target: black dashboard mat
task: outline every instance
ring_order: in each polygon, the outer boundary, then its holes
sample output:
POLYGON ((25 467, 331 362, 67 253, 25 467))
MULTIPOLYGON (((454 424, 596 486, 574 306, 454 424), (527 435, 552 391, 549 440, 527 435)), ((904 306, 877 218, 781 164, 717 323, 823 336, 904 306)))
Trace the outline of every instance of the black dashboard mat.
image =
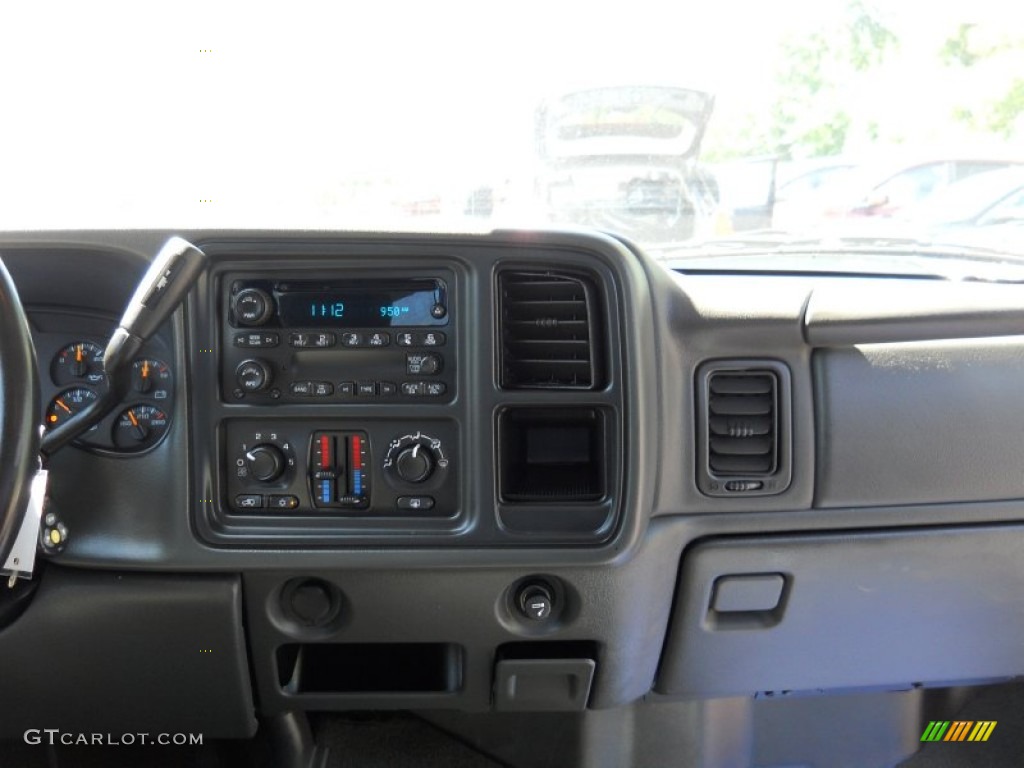
POLYGON ((0 768, 134 768, 141 765, 150 768, 180 768, 185 765, 194 768, 273 768, 268 748, 257 739, 247 741, 213 742, 200 747, 148 746, 67 746, 29 745, 20 740, 0 740, 0 768))
POLYGON ((456 768, 502 768, 503 764, 496 762, 416 717, 405 713, 375 713, 366 715, 320 715, 313 719, 314 733, 318 744, 329 748, 327 768, 456 768))

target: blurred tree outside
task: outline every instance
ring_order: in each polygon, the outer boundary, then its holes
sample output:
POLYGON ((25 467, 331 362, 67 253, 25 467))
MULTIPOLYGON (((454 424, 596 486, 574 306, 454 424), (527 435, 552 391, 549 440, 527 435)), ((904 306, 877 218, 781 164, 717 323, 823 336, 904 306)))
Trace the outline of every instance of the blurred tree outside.
POLYGON ((920 18, 890 6, 873 6, 869 0, 847 0, 842 13, 809 33, 793 34, 782 41, 769 106, 757 105, 744 114, 712 121, 704 144, 703 159, 712 163, 752 157, 811 158, 861 151, 882 145, 973 144, 1024 137, 1024 38, 1007 37, 1007 29, 994 29, 995 24, 922 24, 920 18))
POLYGON ((969 101, 955 105, 951 113, 954 118, 976 129, 993 133, 1007 139, 1024 133, 1024 73, 1024 56, 1024 37, 1004 37, 1002 31, 987 30, 974 23, 962 23, 944 42, 940 50, 941 61, 947 68, 973 71, 980 75, 977 79, 994 86, 969 95, 969 101))

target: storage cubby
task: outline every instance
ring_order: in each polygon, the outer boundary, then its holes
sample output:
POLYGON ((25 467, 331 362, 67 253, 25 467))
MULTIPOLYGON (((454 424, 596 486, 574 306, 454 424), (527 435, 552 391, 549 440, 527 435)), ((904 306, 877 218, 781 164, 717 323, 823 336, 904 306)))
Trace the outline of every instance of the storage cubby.
POLYGON ((438 643, 334 644, 322 643, 281 645, 276 652, 279 685, 287 692, 293 694, 398 693, 444 693, 456 691, 461 686, 462 668, 462 650, 458 645, 438 643))
POLYGON ((606 440, 605 417, 600 410, 588 407, 550 408, 527 408, 514 407, 503 410, 498 419, 500 496, 503 502, 523 502, 550 503, 599 500, 606 495, 606 440))

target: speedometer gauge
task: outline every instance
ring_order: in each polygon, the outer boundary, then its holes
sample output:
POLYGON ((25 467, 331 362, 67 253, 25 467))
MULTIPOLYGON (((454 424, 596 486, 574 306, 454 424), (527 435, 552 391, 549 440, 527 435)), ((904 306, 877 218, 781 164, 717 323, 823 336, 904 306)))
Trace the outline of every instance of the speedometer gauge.
POLYGON ((62 348, 57 354, 51 364, 51 376, 55 384, 61 386, 78 383, 88 383, 92 385, 102 385, 104 381, 103 368, 103 362, 104 350, 96 343, 85 341, 79 341, 62 348))

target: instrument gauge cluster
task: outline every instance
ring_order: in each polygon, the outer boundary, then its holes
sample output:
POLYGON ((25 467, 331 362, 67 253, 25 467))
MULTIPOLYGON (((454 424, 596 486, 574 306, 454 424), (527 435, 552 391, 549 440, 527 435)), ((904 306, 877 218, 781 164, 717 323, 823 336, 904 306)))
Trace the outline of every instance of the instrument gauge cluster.
MULTIPOLYGON (((43 412, 41 416, 44 429, 53 429, 63 424, 97 400, 107 387, 103 369, 104 348, 115 324, 94 317, 41 312, 32 314, 37 331, 34 337, 39 365, 43 412), (72 332, 57 330, 61 326, 73 328, 72 332)), ((159 334, 144 346, 130 367, 131 384, 125 399, 99 423, 75 441, 75 446, 98 453, 116 455, 131 455, 147 451, 160 443, 170 428, 172 421, 175 376, 171 365, 172 351, 166 340, 159 334)))

